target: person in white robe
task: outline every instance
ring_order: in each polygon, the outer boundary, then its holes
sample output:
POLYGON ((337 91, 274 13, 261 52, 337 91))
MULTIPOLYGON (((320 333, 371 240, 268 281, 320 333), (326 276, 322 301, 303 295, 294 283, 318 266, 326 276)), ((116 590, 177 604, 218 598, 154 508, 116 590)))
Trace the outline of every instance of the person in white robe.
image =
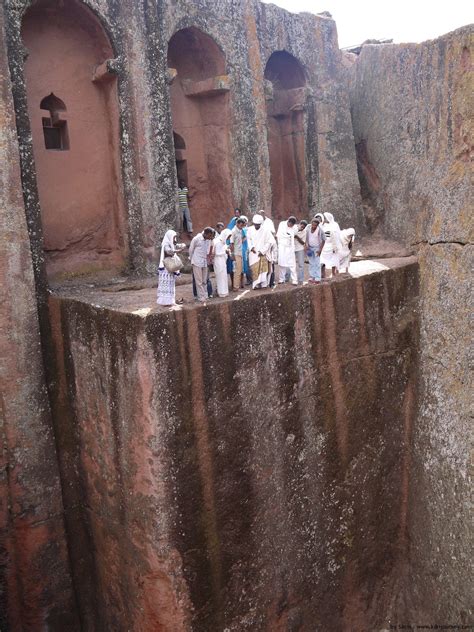
POLYGON ((297 231, 297 220, 293 215, 286 220, 280 222, 278 228, 277 234, 278 250, 279 283, 285 283, 285 279, 287 272, 289 272, 292 284, 297 286, 298 282, 296 268, 295 243, 295 235, 297 231))
POLYGON ((173 230, 168 230, 165 234, 161 245, 161 249, 158 272, 157 304, 164 306, 172 306, 176 305, 175 292, 175 278, 181 274, 178 272, 171 273, 164 267, 164 261, 165 257, 170 257, 182 249, 181 245, 177 243, 177 233, 173 230))
POLYGON ((259 216, 260 214, 263 218, 263 226, 267 231, 271 232, 274 236, 276 235, 276 231, 275 226, 273 220, 269 217, 268 217, 266 213, 263 209, 259 211, 259 216))
POLYGON ((224 227, 222 223, 216 225, 217 234, 213 241, 213 262, 217 288, 217 293, 219 297, 226 297, 229 293, 229 288, 227 266, 228 248, 226 244, 227 239, 232 231, 224 227))
POLYGON ((269 275, 271 271, 270 260, 272 246, 275 240, 271 232, 263 229, 263 217, 259 214, 255 214, 252 219, 253 225, 247 229, 247 242, 249 257, 249 265, 252 275, 252 289, 268 287, 269 275))
MULTIPOLYGON (((307 228, 308 224, 306 220, 300 220, 295 233, 295 255, 297 276, 298 284, 304 284, 305 266, 305 250, 307 234, 307 228)), ((287 273, 286 280, 288 277, 287 273)))
POLYGON ((339 254, 340 257, 339 262, 339 271, 341 272, 345 271, 348 272, 351 259, 352 252, 352 248, 355 237, 355 232, 354 228, 349 228, 341 230, 341 248, 339 254))
POLYGON ((338 223, 334 220, 334 216, 328 212, 324 212, 324 223, 322 227, 326 237, 320 259, 323 279, 326 278, 326 270, 330 269, 333 277, 337 274, 339 267, 339 253, 341 248, 340 235, 341 231, 338 223))
POLYGON ((320 258, 325 241, 325 234, 321 226, 324 222, 324 218, 322 214, 318 213, 313 218, 310 225, 306 228, 306 240, 305 249, 309 264, 309 284, 318 284, 321 280, 321 269, 320 258))
POLYGON ((270 269, 268 275, 268 287, 274 287, 275 283, 275 265, 278 261, 278 248, 276 238, 276 231, 274 223, 272 219, 267 216, 266 212, 263 209, 258 212, 263 218, 263 228, 273 237, 268 257, 270 262, 270 269))

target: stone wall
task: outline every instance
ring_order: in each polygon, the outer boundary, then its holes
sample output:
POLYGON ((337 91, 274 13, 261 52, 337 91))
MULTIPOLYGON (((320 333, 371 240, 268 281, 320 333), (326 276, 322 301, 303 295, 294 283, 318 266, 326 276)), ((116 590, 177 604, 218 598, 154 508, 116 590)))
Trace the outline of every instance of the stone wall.
POLYGON ((63 511, 54 437, 44 374, 35 289, 21 183, 18 151, 10 82, 3 42, 3 10, 0 6, 0 283, 2 290, 0 305, 0 610, 0 630, 24 632, 48 629, 60 632, 79 629, 70 574, 63 519, 63 511))
MULTIPOLYGON (((74 568, 83 615, 94 630, 233 630, 364 630, 382 628, 394 604, 408 547, 408 493, 410 482, 410 448, 417 397, 418 325, 417 321, 418 267, 412 258, 360 279, 346 279, 327 286, 275 293, 175 312, 153 313, 130 311, 117 295, 115 309, 102 307, 100 297, 53 297, 51 303, 63 392, 67 402, 60 423, 68 440, 61 445, 62 457, 75 463, 68 476, 76 476, 82 490, 84 515, 94 559, 90 573, 74 568)), ((80 559, 83 540, 71 540, 72 558, 80 559)), ((66 491, 75 487, 77 480, 64 480, 66 491)))
POLYGON ((364 46, 352 70, 352 111, 355 139, 359 152, 359 167, 365 201, 372 205, 372 218, 385 233, 410 245, 416 250, 420 262, 421 326, 421 373, 423 388, 417 423, 414 429, 413 484, 410 504, 411 574, 406 586, 406 623, 472 623, 472 585, 469 581, 472 554, 469 438, 471 433, 470 406, 472 383, 469 372, 469 345, 472 335, 470 320, 472 288, 472 179, 473 85, 473 28, 465 27, 438 39, 420 44, 364 46))

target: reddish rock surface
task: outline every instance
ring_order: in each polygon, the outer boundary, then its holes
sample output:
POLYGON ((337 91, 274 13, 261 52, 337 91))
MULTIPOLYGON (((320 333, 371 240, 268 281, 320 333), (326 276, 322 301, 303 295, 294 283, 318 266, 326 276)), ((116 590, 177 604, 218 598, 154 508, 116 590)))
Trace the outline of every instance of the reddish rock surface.
POLYGON ((406 560, 411 435, 417 396, 417 263, 407 259, 379 264, 379 272, 358 278, 339 279, 325 286, 248 295, 241 299, 166 313, 145 313, 154 303, 154 290, 130 303, 126 291, 114 294, 95 290, 81 298, 52 297, 57 344, 64 349, 64 377, 70 409, 60 424, 76 427, 76 463, 86 503, 83 509, 95 557, 93 582, 97 620, 104 629, 165 630, 260 630, 371 629, 385 623, 400 568, 406 560))
POLYGON ((193 229, 197 231, 231 217, 234 205, 230 167, 230 149, 231 113, 229 105, 230 82, 226 80, 227 64, 224 54, 210 37, 198 29, 182 29, 171 38, 168 49, 168 66, 177 73, 170 87, 171 108, 176 151, 177 173, 189 189, 189 203, 192 215, 193 229), (180 136, 182 149, 177 148, 176 133, 180 136))
POLYGON ((277 219, 283 219, 293 215, 306 218, 307 190, 305 175, 305 155, 304 118, 307 107, 308 90, 306 86, 307 80, 304 69, 297 59, 285 51, 277 51, 270 56, 265 68, 267 111, 267 133, 272 192, 272 215, 277 219))
MULTIPOLYGON (((32 264, 20 180, 19 156, 15 131, 11 88, 4 49, 0 47, 0 281, 2 292, 0 307, 0 612, 0 630, 22 631, 48 630, 60 632, 79 629, 70 574, 63 520, 63 510, 57 460, 44 374, 32 264)), ((3 30, 3 10, 0 5, 0 43, 3 30)))
POLYGON ((116 80, 113 75, 101 81, 92 81, 95 68, 114 57, 111 45, 97 20, 89 9, 73 2, 61 8, 46 1, 35 4, 26 14, 22 23, 22 39, 27 51, 25 74, 29 113, 40 202, 46 262, 50 275, 85 272, 106 267, 120 269, 124 265, 126 253, 126 235, 119 149, 119 121, 116 80), (56 114, 67 126, 67 147, 63 149, 46 149, 42 122, 52 114, 39 106, 51 93, 63 102, 64 109, 56 114))

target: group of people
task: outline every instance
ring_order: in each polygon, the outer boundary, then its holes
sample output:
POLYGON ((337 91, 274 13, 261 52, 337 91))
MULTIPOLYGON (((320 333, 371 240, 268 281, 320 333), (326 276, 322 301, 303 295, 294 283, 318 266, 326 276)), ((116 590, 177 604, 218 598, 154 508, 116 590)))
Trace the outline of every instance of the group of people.
MULTIPOLYGON (((278 264, 278 283, 303 284, 305 276, 305 259, 309 264, 309 283, 315 284, 326 278, 329 272, 334 276, 341 271, 348 271, 355 234, 353 227, 342 231, 331 213, 317 213, 309 223, 305 220, 298 221, 294 215, 280 222, 276 230, 273 220, 263 210, 253 216, 250 227, 248 218, 235 209, 233 217, 227 227, 220 221, 215 228, 208 227, 194 236, 189 247, 189 257, 192 265, 194 294, 197 301, 204 302, 214 295, 209 274, 212 265, 215 275, 217 296, 226 297, 229 293, 229 276, 233 292, 243 288, 245 283, 255 289, 273 287, 276 281, 274 265, 278 264)), ((175 279, 179 272, 170 272, 165 265, 165 257, 171 257, 184 248, 184 244, 178 244, 176 231, 168 230, 163 240, 159 268, 158 305, 175 305, 175 279)))

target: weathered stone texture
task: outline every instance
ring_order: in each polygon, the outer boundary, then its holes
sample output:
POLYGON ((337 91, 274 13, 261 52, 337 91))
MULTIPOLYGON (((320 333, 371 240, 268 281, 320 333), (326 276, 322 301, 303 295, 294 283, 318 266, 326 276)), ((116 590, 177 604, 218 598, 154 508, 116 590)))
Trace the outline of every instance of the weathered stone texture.
POLYGON ((417 393, 418 326, 417 322, 418 266, 413 260, 367 277, 337 282, 330 286, 274 294, 178 312, 141 315, 101 308, 94 299, 52 298, 57 341, 64 340, 65 376, 70 408, 62 423, 77 428, 77 468, 86 501, 84 508, 95 558, 95 573, 90 578, 99 615, 90 629, 231 631, 375 629, 385 624, 407 551, 407 508, 410 479, 410 449, 417 393))
POLYGON ((472 335, 472 274, 473 223, 472 189, 473 75, 473 28, 465 27, 438 39, 421 44, 365 46, 352 69, 352 109, 355 140, 359 148, 360 169, 363 175, 362 190, 376 207, 375 215, 382 231, 415 247, 420 260, 421 310, 421 372, 424 386, 414 436, 413 473, 410 519, 412 568, 409 583, 405 587, 407 603, 406 622, 472 624, 472 529, 469 441, 472 436, 472 381, 469 368, 470 342, 472 335))
POLYGON ((10 81, 3 44, 3 10, 0 5, 0 285, 3 291, 0 306, 0 614, 0 630, 20 632, 49 629, 59 632, 78 629, 64 531, 61 495, 51 417, 44 379, 35 290, 21 184, 18 152, 10 81))

